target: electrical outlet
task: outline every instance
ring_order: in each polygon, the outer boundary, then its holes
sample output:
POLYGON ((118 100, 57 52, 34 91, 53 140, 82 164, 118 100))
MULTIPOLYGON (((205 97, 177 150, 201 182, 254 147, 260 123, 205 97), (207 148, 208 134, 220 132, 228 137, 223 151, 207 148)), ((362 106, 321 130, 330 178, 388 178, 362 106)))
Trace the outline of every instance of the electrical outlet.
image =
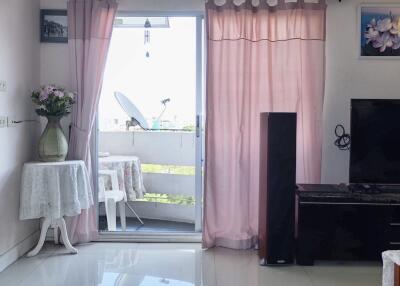
POLYGON ((7 84, 5 80, 0 80, 0 92, 6 92, 7 90, 7 84))
POLYGON ((5 116, 0 116, 0 128, 6 128, 7 126, 7 117, 5 116))
POLYGON ((7 117, 7 127, 16 127, 16 120, 15 120, 11 117, 7 117))

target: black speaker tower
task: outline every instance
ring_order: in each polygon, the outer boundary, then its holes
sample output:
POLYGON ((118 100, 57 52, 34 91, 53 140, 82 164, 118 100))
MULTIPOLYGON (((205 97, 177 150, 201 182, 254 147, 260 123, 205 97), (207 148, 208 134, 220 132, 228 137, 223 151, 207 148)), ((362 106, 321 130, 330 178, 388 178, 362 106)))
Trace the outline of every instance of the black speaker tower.
POLYGON ((294 260, 295 205, 296 175, 296 113, 261 113, 260 146, 260 173, 259 208, 259 256, 261 265, 293 264, 294 260))

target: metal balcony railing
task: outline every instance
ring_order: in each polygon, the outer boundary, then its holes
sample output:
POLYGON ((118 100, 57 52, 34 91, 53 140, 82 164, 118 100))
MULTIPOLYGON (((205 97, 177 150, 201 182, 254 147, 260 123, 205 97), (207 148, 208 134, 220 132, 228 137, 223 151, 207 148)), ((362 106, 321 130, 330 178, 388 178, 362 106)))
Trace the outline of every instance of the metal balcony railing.
POLYGON ((158 131, 100 131, 99 146, 99 152, 107 152, 113 155, 131 155, 139 157, 142 164, 143 178, 147 193, 145 200, 133 202, 136 209, 141 216, 149 218, 156 218, 177 221, 194 222, 194 215, 195 179, 194 175, 195 157, 195 132, 190 131, 172 130, 168 131, 162 130, 158 131))

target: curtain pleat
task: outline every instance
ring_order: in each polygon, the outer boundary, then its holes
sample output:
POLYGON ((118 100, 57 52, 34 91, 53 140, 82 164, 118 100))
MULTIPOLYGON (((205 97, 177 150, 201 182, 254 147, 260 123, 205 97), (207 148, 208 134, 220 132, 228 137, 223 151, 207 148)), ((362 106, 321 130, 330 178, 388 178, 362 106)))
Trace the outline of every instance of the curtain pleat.
MULTIPOLYGON (((90 178, 93 180, 90 154, 90 145, 91 131, 93 127, 100 95, 104 70, 113 27, 113 23, 117 10, 117 4, 115 0, 69 0, 68 5, 68 25, 69 37, 68 42, 70 63, 70 77, 72 89, 77 92, 76 103, 73 107, 72 114, 72 125, 69 146, 69 159, 76 159, 84 161, 88 169, 90 178)), ((88 242, 97 238, 98 232, 96 225, 96 216, 95 207, 93 206, 89 209, 83 210, 80 216, 67 219, 67 226, 68 234, 72 243, 88 242)))
POLYGON ((259 155, 260 112, 297 112, 298 121, 297 154, 297 183, 320 183, 321 168, 322 138, 321 132, 324 85, 325 17, 325 6, 320 3, 308 8, 304 6, 292 9, 238 9, 229 5, 215 10, 215 2, 208 2, 206 6, 207 14, 207 60, 206 119, 206 152, 204 206, 203 247, 221 246, 239 249, 250 248, 257 242, 258 228, 259 155))

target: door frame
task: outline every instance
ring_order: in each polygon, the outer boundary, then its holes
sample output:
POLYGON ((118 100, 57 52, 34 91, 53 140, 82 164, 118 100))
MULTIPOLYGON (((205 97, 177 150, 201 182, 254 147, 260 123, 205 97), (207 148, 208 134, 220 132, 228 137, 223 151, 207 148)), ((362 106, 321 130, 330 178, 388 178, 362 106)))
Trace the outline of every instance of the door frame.
MULTIPOLYGON (((155 17, 195 17, 196 21, 196 112, 195 157, 195 232, 126 232, 120 231, 112 232, 106 231, 98 232, 99 234, 97 241, 111 241, 134 242, 182 242, 197 243, 201 242, 201 237, 203 217, 203 173, 204 153, 203 142, 204 126, 203 121, 204 73, 203 54, 205 57, 205 52, 204 45, 205 41, 204 28, 204 11, 130 11, 121 11, 116 14, 120 16, 144 17, 142 16, 155 17)), ((93 179, 97 183, 98 177, 98 166, 99 134, 98 121, 96 118, 92 140, 92 145, 91 152, 93 165, 93 179)), ((99 228, 99 219, 98 188, 98 184, 95 182, 94 186, 95 207, 96 211, 96 227, 99 228)))

